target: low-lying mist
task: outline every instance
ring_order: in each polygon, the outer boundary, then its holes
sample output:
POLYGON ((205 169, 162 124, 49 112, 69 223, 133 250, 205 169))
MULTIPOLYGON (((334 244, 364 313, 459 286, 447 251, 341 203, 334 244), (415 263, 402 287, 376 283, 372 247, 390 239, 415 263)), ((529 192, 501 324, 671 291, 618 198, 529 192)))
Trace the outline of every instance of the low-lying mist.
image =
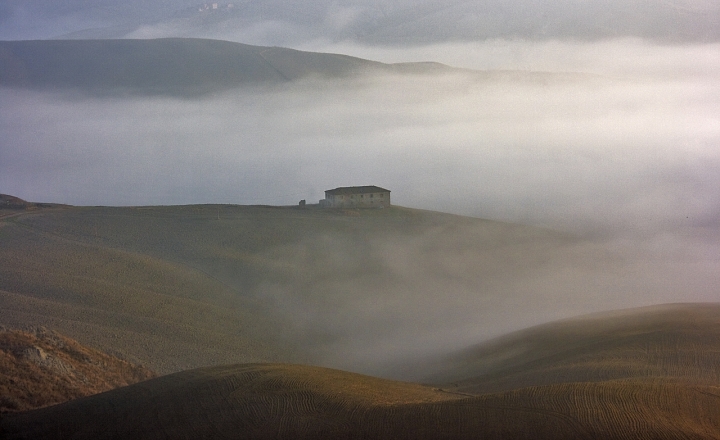
POLYGON ((718 300, 719 230, 665 234, 651 238, 607 239, 570 237, 538 230, 470 222, 457 224, 450 223, 426 229, 422 233, 390 231, 355 237, 330 232, 269 251, 264 257, 277 263, 279 278, 262 281, 252 293, 278 314, 285 337, 306 352, 307 362, 378 375, 394 375, 397 367, 438 355, 444 355, 501 335, 533 325, 594 312, 676 302, 712 302, 718 300))
MULTIPOLYGON (((162 98, 100 98, 3 90, 0 111, 0 184, 4 191, 32 200, 77 204, 130 205, 199 203, 294 204, 302 198, 315 203, 326 189, 349 185, 375 184, 390 189, 396 204, 490 218, 574 229, 617 227, 641 229, 679 224, 704 224, 717 218, 718 160, 720 82, 717 77, 702 74, 708 62, 702 58, 695 67, 696 75, 609 77, 578 74, 536 74, 530 72, 369 77, 336 81, 310 80, 275 88, 238 90, 194 100, 162 98)), ((712 46, 695 52, 710 56, 712 46)), ((680 56, 675 62, 679 66, 688 60, 680 56)), ((657 49, 658 58, 667 54, 663 48, 657 49)))
MULTIPOLYGON (((313 204, 330 188, 354 185, 376 185, 391 189, 394 204, 545 227, 575 234, 561 243, 540 237, 528 247, 473 240, 473 229, 412 237, 367 237, 361 249, 336 233, 310 237, 299 244, 270 250, 266 256, 295 269, 290 282, 261 283, 253 294, 273 304, 294 330, 317 338, 308 348, 330 365, 373 373, 401 358, 454 349, 533 324, 588 312, 668 302, 718 301, 720 149, 720 78, 707 73, 706 66, 718 57, 711 46, 688 48, 701 56, 696 65, 685 66, 686 54, 676 59, 673 68, 643 76, 634 59, 628 75, 599 76, 592 73, 550 74, 515 72, 372 76, 330 81, 311 78, 284 86, 235 90, 198 99, 125 97, 99 98, 67 93, 45 93, 5 89, 0 92, 0 191, 34 201, 89 205, 135 205, 213 203, 289 205, 304 199, 313 204), (303 274, 316 274, 303 286, 303 274)), ((667 48, 646 47, 649 59, 661 59, 667 48)))

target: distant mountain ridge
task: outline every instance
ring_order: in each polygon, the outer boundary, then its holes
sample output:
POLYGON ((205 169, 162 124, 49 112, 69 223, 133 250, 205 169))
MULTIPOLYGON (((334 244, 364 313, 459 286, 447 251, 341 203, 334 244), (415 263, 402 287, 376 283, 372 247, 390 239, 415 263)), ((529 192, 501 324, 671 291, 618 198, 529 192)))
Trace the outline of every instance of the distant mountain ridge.
POLYGON ((525 81, 546 83, 555 81, 596 80, 601 76, 583 73, 503 70, 474 70, 454 67, 431 61, 395 63, 389 64, 340 54, 311 52, 279 47, 256 46, 220 40, 188 38, 163 38, 159 39, 52 40, 0 41, 0 87, 50 91, 77 91, 94 95, 164 95, 190 97, 241 87, 280 85, 311 78, 326 81, 361 77, 368 74, 384 74, 404 76, 422 75, 462 74, 478 80, 525 81))
POLYGON ((116 91, 167 94, 194 94, 252 84, 277 84, 313 76, 328 78, 341 78, 369 71, 381 72, 406 71, 418 72, 453 69, 436 63, 385 64, 344 55, 306 52, 283 48, 254 46, 220 40, 170 38, 145 40, 56 40, 0 41, 0 86, 40 89, 74 89, 95 92, 109 92, 116 91))

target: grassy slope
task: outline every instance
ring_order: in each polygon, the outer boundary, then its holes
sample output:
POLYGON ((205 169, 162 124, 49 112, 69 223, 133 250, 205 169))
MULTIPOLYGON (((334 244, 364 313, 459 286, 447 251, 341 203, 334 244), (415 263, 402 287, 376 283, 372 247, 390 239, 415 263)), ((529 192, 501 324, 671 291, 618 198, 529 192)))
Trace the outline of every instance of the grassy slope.
MULTIPOLYGON (((127 208, 64 208, 35 210, 0 222, 0 323, 10 326, 41 325, 58 330, 94 347, 126 356, 163 373, 209 365, 274 360, 313 362, 302 343, 317 339, 312 330, 302 331, 273 312, 274 302, 259 294, 267 285, 289 292, 314 307, 327 307, 330 314, 338 285, 373 286, 381 278, 380 294, 387 287, 404 281, 381 262, 373 243, 424 238, 420 251, 430 254, 454 252, 458 243, 488 254, 488 263, 475 270, 480 276, 525 263, 513 261, 518 248, 533 256, 533 246, 546 241, 564 240, 546 232, 523 227, 402 208, 358 211, 205 205, 199 206, 127 208)), ((430 264, 425 272, 440 271, 430 264)))
MULTIPOLYGON (((316 368, 269 365, 219 367, 180 373, 124 389, 3 420, 4 435, 51 438, 58 432, 94 439, 100 431, 110 438, 196 438, 204 433, 231 438, 298 438, 332 434, 338 438, 474 438, 478 436, 516 438, 710 438, 720 437, 720 379, 715 367, 720 361, 720 305, 676 305, 568 320, 522 331, 443 360, 442 367, 425 370, 445 391, 316 368)), ((43 208, 0 220, 0 323, 41 324, 63 329, 102 346, 154 360, 167 371, 194 366, 292 355, 276 338, 273 316, 252 293, 266 281, 303 285, 298 293, 311 294, 327 276, 357 283, 364 272, 389 276, 364 247, 373 238, 384 241, 423 235, 422 251, 443 254, 445 245, 457 253, 457 242, 491 253, 497 267, 505 268, 511 262, 523 267, 546 256, 543 243, 569 240, 543 231, 435 213, 397 208, 384 210, 350 211, 234 206, 187 206, 135 208, 43 208), (327 245, 342 239, 352 245, 342 253, 327 252, 327 245), (346 272, 322 269, 339 257, 346 272), (314 261, 317 265, 295 267, 303 261, 314 261)), ((477 270, 493 272, 492 263, 477 270)))
MULTIPOLYGON (((253 302, 239 297, 221 283, 203 273, 175 263, 137 253, 81 241, 48 231, 26 227, 15 220, 0 227, 0 298, 2 323, 9 326, 42 325, 59 330, 88 344, 149 364, 159 371, 168 372, 221 361, 232 362, 272 358, 261 338, 249 334, 257 328, 253 302)), ((48 214, 62 217, 62 211, 48 214)))

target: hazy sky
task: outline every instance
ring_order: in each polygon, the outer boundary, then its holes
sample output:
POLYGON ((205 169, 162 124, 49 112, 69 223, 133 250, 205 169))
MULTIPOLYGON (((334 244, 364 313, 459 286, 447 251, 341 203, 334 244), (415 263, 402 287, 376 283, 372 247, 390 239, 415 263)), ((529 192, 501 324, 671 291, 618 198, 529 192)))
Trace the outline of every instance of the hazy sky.
POLYGON ((89 3, 83 0, 0 0, 0 39, 21 39, 71 37, 118 37, 150 38, 168 36, 204 37, 227 39, 251 44, 289 46, 293 47, 313 40, 352 41, 375 45, 411 46, 454 41, 479 41, 493 38, 543 40, 561 39, 587 41, 610 38, 639 37, 659 42, 718 42, 720 37, 718 25, 720 6, 713 0, 516 0, 488 0, 473 2, 462 0, 311 0, 267 0, 218 2, 220 8, 212 13, 199 13, 198 6, 207 2, 195 0, 97 0, 89 3), (233 9, 223 8, 228 3, 233 3, 233 9))

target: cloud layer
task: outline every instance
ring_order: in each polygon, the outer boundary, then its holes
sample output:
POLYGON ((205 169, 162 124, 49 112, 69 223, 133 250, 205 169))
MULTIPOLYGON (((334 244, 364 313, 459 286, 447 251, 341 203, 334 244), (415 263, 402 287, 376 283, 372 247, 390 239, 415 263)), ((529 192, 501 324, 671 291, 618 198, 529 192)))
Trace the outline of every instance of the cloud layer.
MULTIPOLYGON (((686 222, 711 222, 719 208, 714 193, 718 185, 720 125, 720 81, 706 71, 718 58, 715 46, 690 47, 685 51, 629 43, 615 48, 617 76, 520 73, 383 76, 331 82, 308 81, 271 89, 244 89, 196 100, 153 98, 93 98, 3 90, 0 124, 4 137, 0 153, 0 185, 5 192, 33 200, 80 204, 130 205, 200 203, 293 204, 302 199, 317 201, 326 189, 347 185, 375 184, 390 188, 398 204, 491 218, 569 228, 604 227, 654 228, 686 222), (648 52, 644 64, 632 56, 642 50, 648 52), (643 65, 651 73, 639 77, 643 65)), ((594 43, 583 48, 573 44, 561 52, 574 52, 584 61, 600 50, 594 43)), ((609 55, 597 61, 596 70, 604 71, 609 55)), ((547 50, 528 45, 526 52, 547 50)))

